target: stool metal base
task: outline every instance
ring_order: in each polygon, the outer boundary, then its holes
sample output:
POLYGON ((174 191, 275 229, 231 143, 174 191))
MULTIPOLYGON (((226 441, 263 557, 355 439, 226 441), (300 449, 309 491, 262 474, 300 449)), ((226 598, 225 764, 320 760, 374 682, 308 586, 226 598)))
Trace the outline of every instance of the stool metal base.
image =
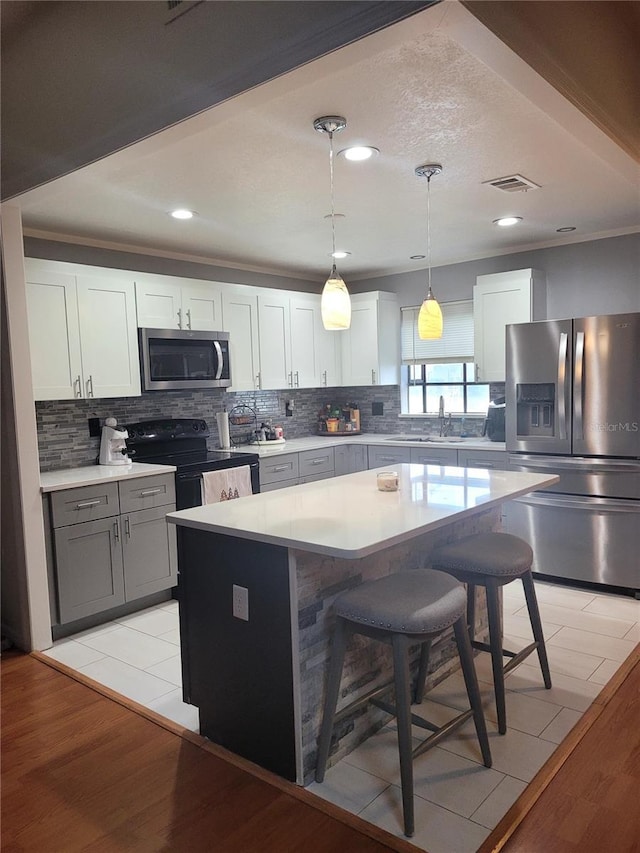
MULTIPOLYGON (((473 716, 484 765, 491 768, 492 760, 467 627, 464 615, 453 624, 463 673, 471 708, 440 727, 411 712, 411 687, 408 649, 412 645, 421 642, 423 649, 430 648, 432 638, 440 635, 442 631, 428 635, 411 635, 391 632, 337 618, 322 723, 320 732, 316 770, 316 781, 323 782, 334 724, 369 702, 396 717, 397 725, 405 836, 412 837, 415 827, 413 789, 413 759, 435 746, 444 738, 457 729, 473 716), (372 690, 335 714, 347 642, 350 636, 356 633, 393 645, 394 681, 372 690), (411 724, 433 732, 419 746, 412 750, 411 724), (388 703, 383 697, 395 687, 395 704, 388 703)), ((424 661, 425 672, 429 661, 424 661)), ((424 657, 422 654, 420 673, 424 657)))
MULTIPOLYGON (((472 648, 491 653, 494 688, 499 734, 505 734, 507 729, 505 676, 533 652, 537 652, 546 690, 550 689, 552 684, 543 632, 531 569, 520 576, 523 585, 534 641, 518 653, 503 648, 502 631, 499 600, 499 588, 517 578, 503 578, 481 575, 476 572, 455 571, 449 568, 442 569, 467 584, 467 623, 472 648), (475 586, 483 586, 486 592, 489 635, 490 640, 489 645, 475 639, 475 586), (503 657, 510 657, 509 661, 505 665, 503 657)), ((422 681, 418 682, 416 689, 416 701, 421 701, 424 688, 425 669, 424 674, 421 660, 422 681)), ((422 657, 429 654, 423 648, 422 657)))

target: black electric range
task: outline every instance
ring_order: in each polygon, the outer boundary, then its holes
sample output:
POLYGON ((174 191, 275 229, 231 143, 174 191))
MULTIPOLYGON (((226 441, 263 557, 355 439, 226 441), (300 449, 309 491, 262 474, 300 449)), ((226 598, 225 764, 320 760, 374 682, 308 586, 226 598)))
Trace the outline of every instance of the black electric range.
POLYGON ((172 465, 176 467, 176 508, 179 510, 201 505, 201 476, 203 472, 248 465, 250 469, 252 489, 254 494, 260 491, 258 454, 242 452, 234 453, 224 450, 207 450, 207 440, 210 435, 206 420, 181 418, 152 420, 125 425, 128 433, 127 450, 133 461, 141 463, 172 465))

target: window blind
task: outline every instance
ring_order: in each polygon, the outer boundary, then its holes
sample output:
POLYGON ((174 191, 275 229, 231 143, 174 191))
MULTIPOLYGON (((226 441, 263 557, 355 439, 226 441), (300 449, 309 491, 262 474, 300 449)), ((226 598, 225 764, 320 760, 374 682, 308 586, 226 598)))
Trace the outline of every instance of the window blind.
POLYGON ((419 306, 401 308, 401 352, 403 364, 445 363, 474 361, 474 341, 473 300, 441 303, 443 318, 443 336, 437 340, 419 340, 417 326, 419 306))

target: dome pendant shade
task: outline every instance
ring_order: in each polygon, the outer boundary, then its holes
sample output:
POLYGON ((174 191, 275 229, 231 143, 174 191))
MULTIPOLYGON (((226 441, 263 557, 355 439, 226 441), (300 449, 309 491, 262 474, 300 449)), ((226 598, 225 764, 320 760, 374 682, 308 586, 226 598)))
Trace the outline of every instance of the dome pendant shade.
POLYGON ((430 290, 420 308, 418 319, 418 335, 420 340, 433 340, 442 338, 443 329, 443 320, 441 308, 430 290))
POLYGON ((324 330, 344 330, 349 329, 351 320, 351 303, 348 291, 344 281, 338 273, 334 265, 322 291, 321 302, 321 313, 324 330))

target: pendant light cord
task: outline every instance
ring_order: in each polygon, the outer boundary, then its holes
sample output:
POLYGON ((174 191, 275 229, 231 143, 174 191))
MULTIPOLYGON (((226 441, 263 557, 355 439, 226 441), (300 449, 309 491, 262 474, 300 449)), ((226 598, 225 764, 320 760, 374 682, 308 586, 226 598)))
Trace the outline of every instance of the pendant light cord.
POLYGON ((336 249, 335 230, 335 216, 334 193, 334 172, 333 149, 333 131, 329 132, 330 154, 329 158, 330 162, 330 182, 331 204, 332 245, 332 262, 333 268, 335 271, 335 253, 336 249))
POLYGON ((428 296, 432 298, 431 279, 431 227, 430 222, 431 218, 430 209, 430 183, 431 175, 427 175, 427 251, 428 273, 428 296))

